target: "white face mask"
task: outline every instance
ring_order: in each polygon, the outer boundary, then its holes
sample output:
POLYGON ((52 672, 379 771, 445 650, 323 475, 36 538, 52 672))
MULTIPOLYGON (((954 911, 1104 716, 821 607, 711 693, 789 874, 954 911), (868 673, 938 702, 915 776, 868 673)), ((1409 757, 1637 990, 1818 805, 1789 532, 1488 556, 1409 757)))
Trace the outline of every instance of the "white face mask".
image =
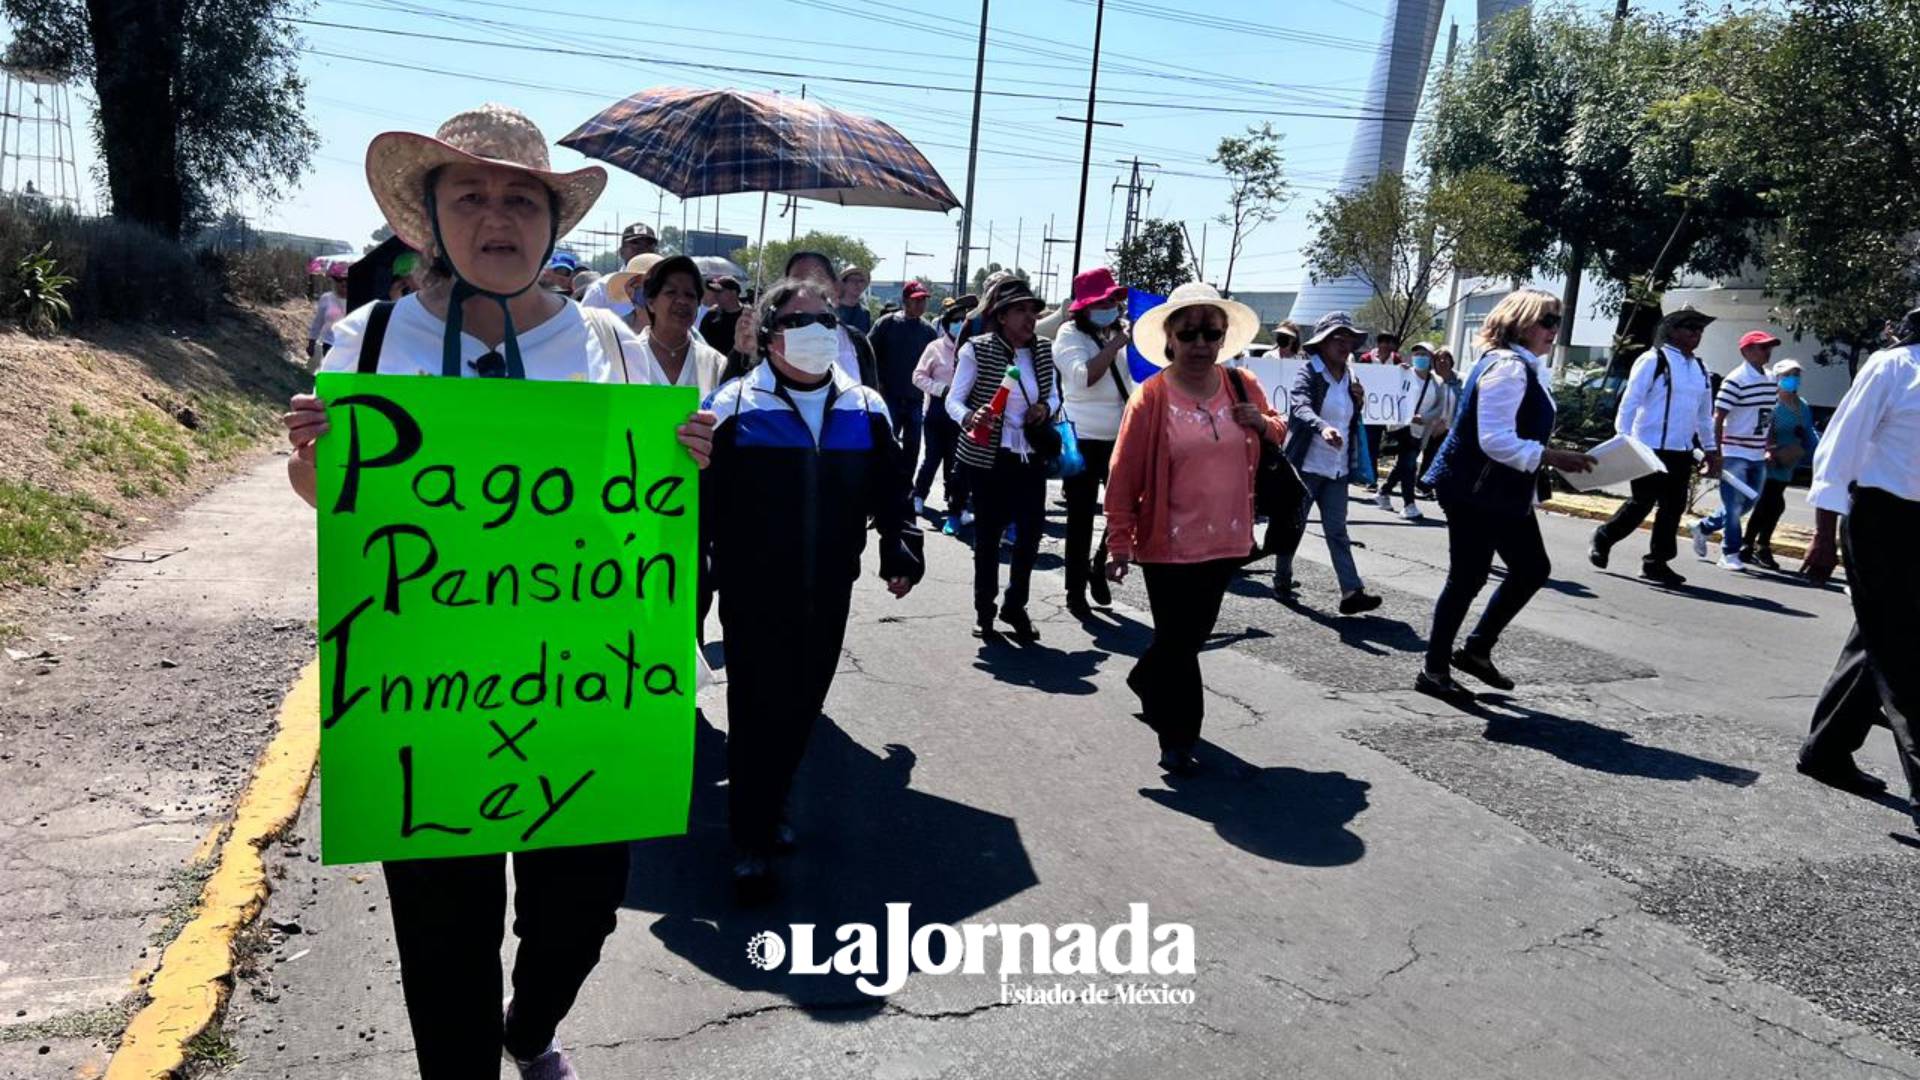
POLYGON ((808 375, 816 376, 825 374, 832 368, 839 355, 839 343, 836 331, 816 323, 782 331, 784 359, 791 366, 808 375))
POLYGON ((1092 310, 1089 314, 1088 319, 1095 327, 1104 328, 1112 325, 1119 319, 1119 312, 1116 306, 1115 308, 1101 308, 1092 310))

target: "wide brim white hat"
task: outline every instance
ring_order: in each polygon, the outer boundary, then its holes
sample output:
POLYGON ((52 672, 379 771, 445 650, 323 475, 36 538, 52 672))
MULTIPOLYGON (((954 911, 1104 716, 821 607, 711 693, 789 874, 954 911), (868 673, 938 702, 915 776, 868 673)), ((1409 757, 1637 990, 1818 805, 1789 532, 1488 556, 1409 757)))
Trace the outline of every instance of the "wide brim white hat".
POLYGON ((1226 334, 1220 346, 1219 357, 1223 359, 1239 356, 1254 339, 1260 328, 1259 316, 1249 307, 1237 301, 1223 298, 1215 288, 1204 283, 1192 282, 1176 287, 1165 302, 1144 312, 1134 323, 1132 333, 1134 346, 1140 355, 1156 366, 1164 368, 1168 362, 1166 351, 1166 321, 1179 311, 1194 307, 1211 306, 1222 310, 1227 318, 1226 334))
POLYGON ((434 169, 452 164, 474 164, 506 167, 532 175, 555 194, 556 237, 565 236, 583 220, 606 186, 608 173, 597 165, 563 173, 552 169, 544 136, 525 114, 506 106, 490 104, 458 114, 443 123, 434 136, 398 131, 379 134, 370 142, 364 162, 369 188, 395 234, 411 248, 427 253, 434 249, 434 229, 427 211, 426 179, 434 169))

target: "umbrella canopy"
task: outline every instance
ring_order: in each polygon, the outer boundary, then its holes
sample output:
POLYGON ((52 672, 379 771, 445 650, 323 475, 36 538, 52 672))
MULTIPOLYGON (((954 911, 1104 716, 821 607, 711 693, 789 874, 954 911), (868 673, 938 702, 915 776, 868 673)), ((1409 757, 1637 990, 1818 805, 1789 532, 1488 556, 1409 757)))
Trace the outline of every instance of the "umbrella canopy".
POLYGON ((738 280, 748 276, 743 268, 729 259, 717 256, 696 256, 692 259, 705 278, 731 276, 738 280))
POLYGON ((946 211, 960 204, 927 159, 899 131, 877 120, 851 115, 800 99, 750 91, 658 88, 641 91, 601 112, 561 139, 559 144, 631 172, 683 199, 748 192, 768 192, 852 206, 871 206, 946 211))

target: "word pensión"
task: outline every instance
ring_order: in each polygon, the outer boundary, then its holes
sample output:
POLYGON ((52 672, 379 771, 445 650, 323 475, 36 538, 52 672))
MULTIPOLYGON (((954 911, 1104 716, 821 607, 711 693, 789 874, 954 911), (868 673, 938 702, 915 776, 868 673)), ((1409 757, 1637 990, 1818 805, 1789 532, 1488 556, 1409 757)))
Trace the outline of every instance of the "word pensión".
MULTIPOLYGON (((440 567, 440 551, 426 526, 399 521, 373 530, 366 539, 365 552, 380 544, 386 553, 382 609, 395 616, 402 612, 402 585, 425 581, 431 602, 454 609, 478 604, 516 606, 523 600, 545 603, 646 599, 649 575, 664 577, 665 598, 670 605, 677 598, 678 566, 672 554, 629 553, 568 562, 538 561, 524 566, 509 560, 482 570, 440 567)), ((487 531, 510 524, 523 509, 541 517, 557 517, 576 507, 576 485, 570 472, 562 467, 547 468, 526 484, 526 470, 511 463, 489 468, 471 493, 498 513, 479 527, 487 531)), ((392 426, 396 445, 384 454, 363 457, 357 413, 349 412, 348 453, 334 514, 356 511, 363 471, 405 465, 419 452, 424 438, 418 424, 407 411, 386 398, 356 394, 336 401, 338 407, 369 406, 392 426)), ((642 489, 633 433, 624 432, 627 470, 607 478, 599 492, 599 507, 611 515, 646 512, 663 517, 682 517, 686 509, 677 502, 685 478, 664 475, 642 489)), ((461 513, 468 511, 455 465, 435 462, 415 469, 408 488, 422 510, 461 513)), ((585 550, 586 539, 576 538, 574 548, 585 550)), ((637 538, 628 532, 623 547, 637 538)))

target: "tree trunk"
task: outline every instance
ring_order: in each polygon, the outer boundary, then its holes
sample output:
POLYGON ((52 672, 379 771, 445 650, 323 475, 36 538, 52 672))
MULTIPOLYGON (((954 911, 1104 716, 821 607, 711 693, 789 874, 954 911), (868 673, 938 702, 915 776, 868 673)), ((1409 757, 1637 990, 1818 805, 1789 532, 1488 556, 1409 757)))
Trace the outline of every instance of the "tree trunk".
POLYGON ((1623 302, 1621 311, 1616 322, 1615 341, 1608 371, 1610 376, 1625 377, 1635 360, 1651 346, 1663 313, 1658 303, 1642 304, 1630 298, 1623 302))
POLYGON ((115 217, 149 226, 171 240, 181 238, 185 199, 178 163, 174 93, 182 56, 185 0, 87 0, 88 19, 95 60, 94 86, 98 100, 101 145, 115 217))
POLYGON ((1557 366, 1565 364, 1571 340, 1580 297, 1583 270, 1587 262, 1587 249, 1584 242, 1577 241, 1572 244, 1567 263, 1567 277, 1562 296, 1562 319, 1556 339, 1556 355, 1553 360, 1557 366))

